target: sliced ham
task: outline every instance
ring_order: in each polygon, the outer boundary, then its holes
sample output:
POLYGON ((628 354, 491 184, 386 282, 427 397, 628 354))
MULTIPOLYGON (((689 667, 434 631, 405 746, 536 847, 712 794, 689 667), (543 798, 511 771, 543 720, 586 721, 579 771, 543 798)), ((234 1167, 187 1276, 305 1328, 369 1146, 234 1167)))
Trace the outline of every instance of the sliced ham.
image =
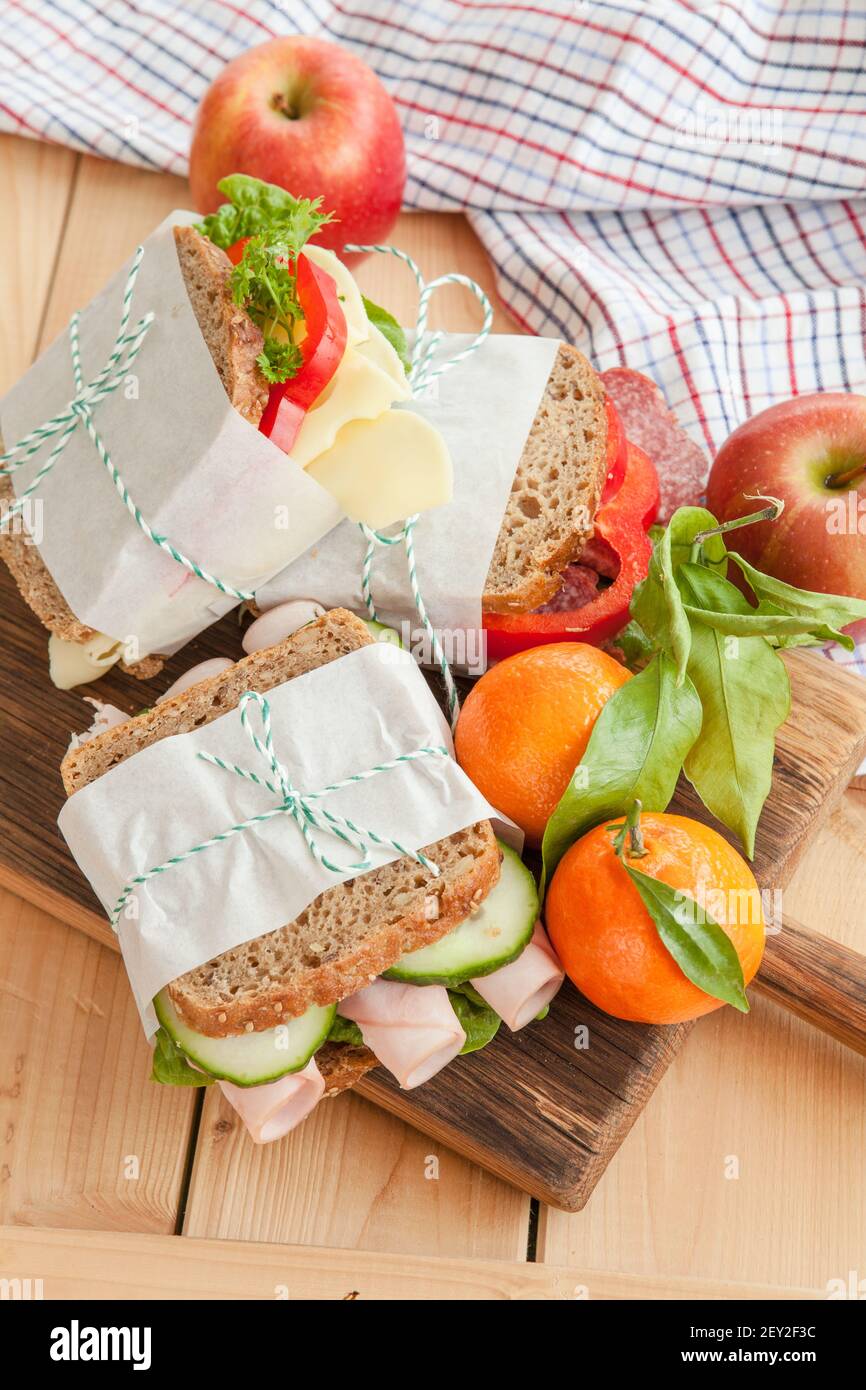
POLYGON ((517 1031, 531 1022, 556 995, 564 979, 564 973, 542 925, 537 922, 530 942, 518 958, 488 976, 473 979, 471 983, 484 1000, 503 1020, 512 1031, 517 1031))
POLYGON ((466 1038, 443 986, 417 986, 377 979, 371 985, 342 1001, 338 1007, 340 1014, 359 1026, 365 1045, 373 1051, 380 1063, 394 1075, 403 1089, 411 1089, 425 1082, 461 1052, 466 1038))
POLYGON ((313 1058, 302 1071, 287 1075, 273 1082, 251 1087, 241 1087, 226 1081, 219 1082, 222 1093, 240 1116, 254 1142, 264 1144, 281 1139, 309 1115, 324 1094, 325 1082, 313 1058))

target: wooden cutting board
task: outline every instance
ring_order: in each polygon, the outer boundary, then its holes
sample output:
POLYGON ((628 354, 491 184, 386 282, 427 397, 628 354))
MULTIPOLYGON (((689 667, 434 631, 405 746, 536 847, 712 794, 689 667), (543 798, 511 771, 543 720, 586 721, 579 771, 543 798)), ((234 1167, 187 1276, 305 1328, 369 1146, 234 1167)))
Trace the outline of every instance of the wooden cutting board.
MULTIPOLYGON (((688 1025, 665 1028, 630 1024, 599 1013, 566 982, 545 1023, 512 1036, 504 1027, 489 1048, 456 1061, 418 1091, 403 1093, 383 1071, 372 1072, 361 1088, 372 1100, 537 1197, 566 1211, 580 1209, 686 1036, 688 1025)), ((100 906, 69 855, 55 823, 64 799, 58 768, 71 732, 90 722, 81 694, 93 695, 133 712, 152 702, 179 673, 209 655, 241 656, 237 616, 230 615, 171 660, 158 680, 144 684, 114 671, 94 686, 71 692, 56 691, 47 678, 47 636, 26 608, 4 566, 0 569, 0 884, 115 949, 117 944, 100 906)), ((798 650, 787 657, 793 687, 793 713, 778 735, 773 787, 759 826, 754 868, 760 886, 782 890, 822 819, 830 812, 866 751, 866 685, 816 654, 798 650)), ((785 998, 789 934, 785 931, 768 939, 766 971, 776 997, 785 998)), ((682 785, 671 809, 709 820, 690 788, 682 785)), ((817 975, 821 968, 821 943, 815 946, 817 975)))

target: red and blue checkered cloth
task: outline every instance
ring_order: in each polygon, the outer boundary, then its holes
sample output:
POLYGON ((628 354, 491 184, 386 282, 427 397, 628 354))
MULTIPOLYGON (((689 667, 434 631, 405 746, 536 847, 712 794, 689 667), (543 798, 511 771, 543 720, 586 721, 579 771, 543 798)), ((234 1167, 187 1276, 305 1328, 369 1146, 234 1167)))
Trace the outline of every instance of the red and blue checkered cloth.
POLYGON ((409 164, 407 204, 417 209, 464 209, 494 262, 500 295, 518 322, 535 332, 560 335, 584 347, 599 368, 627 365, 653 376, 684 425, 709 456, 744 417, 793 394, 826 389, 866 390, 866 13, 863 0, 627 0, 620 3, 562 0, 531 3, 456 0, 203 0, 0 0, 0 127, 139 165, 185 173, 192 119, 203 92, 226 61, 253 44, 295 31, 330 38, 354 50, 379 73, 395 100, 406 136, 409 164))

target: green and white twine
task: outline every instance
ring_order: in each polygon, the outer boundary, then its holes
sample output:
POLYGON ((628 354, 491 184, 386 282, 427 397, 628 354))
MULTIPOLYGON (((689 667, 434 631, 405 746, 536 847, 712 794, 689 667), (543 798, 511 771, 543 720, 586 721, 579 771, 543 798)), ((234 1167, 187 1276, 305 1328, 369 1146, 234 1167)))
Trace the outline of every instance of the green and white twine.
POLYGON ((271 774, 269 778, 225 761, 213 754, 201 751, 196 755, 206 762, 269 790, 280 799, 272 809, 253 816, 134 876, 125 885, 110 915, 111 925, 115 930, 126 905, 138 886, 209 849, 279 816, 289 815, 301 831, 308 849, 316 861, 329 871, 339 875, 363 873, 371 867, 371 846, 387 846, 402 857, 410 856, 436 878, 440 872, 438 866, 420 851, 411 851, 397 841, 315 805, 317 801, 332 793, 422 758, 450 757, 444 746, 425 746, 350 776, 314 792, 301 793, 293 785, 288 771, 275 752, 272 733, 270 705, 265 695, 250 690, 242 696, 238 706, 242 726, 271 774), (333 835, 362 856, 356 863, 335 863, 319 846, 315 833, 333 835), (251 705, 259 711, 262 737, 253 729, 248 711, 251 705))
MULTIPOLYGON (((410 360, 409 381, 413 395, 420 396, 433 381, 472 355, 484 342, 491 332, 493 313, 489 298, 477 282, 461 274, 448 272, 427 283, 416 262, 406 253, 390 245, 348 243, 344 248, 347 252, 391 254, 404 262, 413 273, 420 292, 414 341, 410 360), (457 284, 469 289, 482 306, 483 320, 481 330, 467 346, 447 359, 436 362, 435 358, 443 335, 438 331, 426 337, 430 298, 437 289, 448 284, 457 284)), ((419 588, 413 532, 420 516, 416 514, 406 519, 399 530, 389 536, 360 522, 360 529, 368 543, 362 567, 362 593, 369 616, 374 622, 379 620, 372 594, 372 569, 377 548, 403 544, 405 548, 410 586, 417 612, 428 639, 433 659, 443 678, 451 726, 455 729, 460 709, 458 692, 438 633, 431 622, 419 588)))
POLYGON ((239 589, 203 568, 180 551, 169 538, 154 531, 136 504, 94 424, 93 412, 98 404, 122 385, 138 355, 156 316, 148 311, 131 331, 127 332, 134 289, 144 251, 140 244, 134 255, 124 289, 121 320, 114 346, 104 367, 91 381, 84 383, 81 365, 79 335, 80 312, 73 313, 69 326, 70 347, 75 394, 67 406, 51 419, 25 435, 0 457, 0 473, 9 474, 25 464, 51 439, 60 436, 30 484, 0 515, 0 530, 23 510, 27 500, 53 470, 79 424, 83 422, 90 438, 124 505, 145 536, 186 570, 225 594, 242 601, 253 599, 253 593, 239 589))
MULTIPOLYGON (((83 381, 79 337, 79 311, 73 313, 69 326, 70 347, 75 395, 62 411, 21 438, 0 457, 0 474, 9 474, 28 462, 50 439, 58 439, 28 487, 0 514, 0 531, 23 510, 28 500, 52 471, 81 421, 89 436, 126 509, 146 537, 190 573, 239 602, 254 600, 255 592, 242 590, 208 571, 186 556, 168 537, 155 531, 137 506, 94 423, 93 410, 126 380, 156 316, 148 311, 128 333, 131 303, 144 249, 140 244, 134 255, 124 288, 121 319, 115 343, 104 368, 89 383, 83 381)), ((408 254, 392 246, 347 244, 345 250, 355 253, 373 252, 395 256, 411 269, 419 289, 419 301, 409 375, 413 395, 418 396, 435 380, 475 352, 488 337, 492 324, 492 305, 479 284, 463 274, 447 273, 427 283, 416 263, 408 254), (435 290, 450 283, 467 287, 483 307, 483 324, 477 336, 463 350, 438 363, 434 360, 443 335, 439 332, 426 335, 430 300, 435 290)), ((420 516, 414 514, 390 537, 361 523, 367 546, 362 572, 363 598, 371 620, 379 621, 372 593, 372 569, 376 548, 404 544, 412 596, 435 662, 444 680, 452 729, 459 714, 459 696, 438 634, 430 620, 418 585, 413 533, 420 516)))

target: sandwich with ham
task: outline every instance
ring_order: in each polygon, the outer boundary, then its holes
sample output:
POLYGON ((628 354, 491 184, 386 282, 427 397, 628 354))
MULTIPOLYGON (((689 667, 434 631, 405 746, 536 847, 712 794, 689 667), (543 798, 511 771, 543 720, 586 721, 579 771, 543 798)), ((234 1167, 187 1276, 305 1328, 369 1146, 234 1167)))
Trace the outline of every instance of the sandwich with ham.
MULTIPOLYGON (((536 882, 515 851, 497 840, 489 821, 481 821, 425 848, 440 870, 435 877, 409 855, 327 889, 293 922, 223 953, 168 984, 153 1001, 158 1021, 152 1078, 167 1085, 217 1085, 258 1144, 279 1139, 306 1117, 319 1100, 355 1085, 372 1067, 383 1066, 407 1089, 421 1085, 460 1055, 488 1045, 502 1024, 515 1031, 544 1015, 564 976, 540 923, 536 882)), ((179 688, 142 715, 107 727, 68 751, 61 772, 69 796, 154 742, 201 727, 236 707, 246 689, 264 693, 375 641, 366 625, 348 611, 336 609, 311 620, 286 639, 179 688)))

